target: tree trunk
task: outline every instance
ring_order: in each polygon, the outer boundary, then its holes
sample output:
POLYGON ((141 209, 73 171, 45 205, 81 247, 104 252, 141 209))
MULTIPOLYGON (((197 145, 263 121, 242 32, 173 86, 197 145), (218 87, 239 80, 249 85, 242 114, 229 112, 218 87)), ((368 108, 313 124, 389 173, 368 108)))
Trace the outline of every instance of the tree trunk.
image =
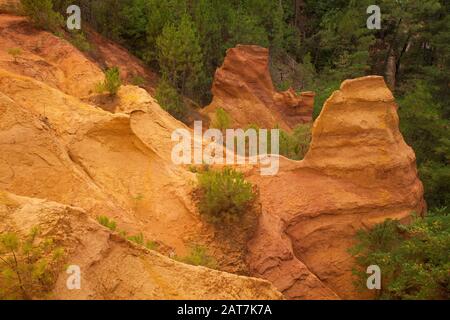
POLYGON ((394 50, 392 50, 388 58, 386 66, 385 75, 386 82, 391 91, 394 92, 395 90, 396 83, 397 65, 397 59, 394 50))

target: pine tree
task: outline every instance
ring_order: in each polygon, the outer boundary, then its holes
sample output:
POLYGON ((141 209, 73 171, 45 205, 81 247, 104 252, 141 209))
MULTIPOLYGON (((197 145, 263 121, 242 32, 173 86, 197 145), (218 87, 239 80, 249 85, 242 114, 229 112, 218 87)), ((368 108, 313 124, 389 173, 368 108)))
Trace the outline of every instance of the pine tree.
POLYGON ((53 4, 51 0, 21 0, 21 4, 25 14, 29 16, 32 21, 37 27, 45 29, 55 33, 62 24, 62 16, 58 13, 53 10, 53 4))
POLYGON ((200 83, 203 66, 203 56, 196 30, 191 18, 188 14, 184 14, 181 19, 179 25, 171 24, 166 25, 157 40, 158 60, 162 75, 169 81, 171 85, 180 90, 181 95, 193 95, 195 87, 200 83))

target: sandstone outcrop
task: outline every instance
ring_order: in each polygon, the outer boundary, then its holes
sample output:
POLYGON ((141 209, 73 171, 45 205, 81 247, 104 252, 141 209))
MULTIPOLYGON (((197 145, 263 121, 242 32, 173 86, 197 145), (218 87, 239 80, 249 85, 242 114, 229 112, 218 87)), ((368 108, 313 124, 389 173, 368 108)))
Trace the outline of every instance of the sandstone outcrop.
POLYGON ((87 97, 96 93, 96 84, 104 80, 103 69, 117 66, 120 70, 123 83, 143 82, 140 85, 152 93, 158 80, 157 75, 150 70, 139 60, 123 48, 89 29, 88 38, 91 48, 91 52, 84 54, 67 41, 50 33, 33 28, 25 17, 0 14, 0 64, 0 68, 41 81, 70 95, 78 97, 87 97), (15 59, 8 53, 9 49, 20 48, 22 53, 15 59))
MULTIPOLYGON (((35 74, 27 74, 21 61, 16 65, 10 56, 5 56, 0 69, 0 188, 18 195, 44 199, 82 208, 92 219, 103 214, 117 221, 120 228, 134 235, 142 233, 146 239, 160 243, 165 253, 182 257, 189 254, 192 244, 198 244, 208 248, 208 253, 215 257, 221 270, 232 272, 245 269, 240 247, 217 240, 213 227, 202 221, 191 195, 195 182, 195 175, 186 169, 174 165, 170 159, 172 147, 171 134, 175 129, 191 130, 172 117, 159 106, 145 89, 123 84, 115 98, 109 100, 115 106, 108 112, 86 98, 90 91, 82 90, 68 90, 62 85, 73 80, 80 70, 76 68, 67 68, 59 81, 53 81, 48 77, 41 77, 39 72, 35 74)), ((0 28, 7 42, 10 34, 17 27, 29 29, 30 38, 28 42, 13 41, 13 45, 22 49, 24 56, 28 56, 27 46, 37 40, 33 36, 53 39, 52 35, 35 29, 23 18, 0 15, 0 28)), ((45 47, 33 54, 48 66, 59 68, 46 54, 50 49, 45 47)), ((73 49, 71 59, 81 64, 85 58, 80 51, 73 49)), ((96 66, 93 70, 101 70, 96 66)))
POLYGON ((63 269, 60 273, 51 297, 58 300, 73 299, 224 299, 281 299, 281 294, 268 282, 260 279, 243 277, 201 267, 186 265, 132 243, 113 233, 91 220, 83 209, 34 198, 20 197, 0 190, 0 232, 15 232, 26 237, 32 228, 38 226, 43 237, 51 239, 65 250, 67 265, 75 265, 81 267, 81 290, 69 290, 66 284, 68 276, 63 269))
POLYGON ((236 47, 228 50, 224 63, 216 72, 212 89, 213 101, 203 112, 214 118, 215 109, 222 108, 229 113, 233 121, 232 126, 238 128, 245 128, 251 125, 256 125, 262 128, 273 128, 277 126, 289 131, 298 124, 312 121, 312 112, 313 100, 311 104, 312 93, 307 93, 299 96, 291 89, 285 92, 277 92, 274 87, 269 70, 269 50, 258 46, 242 45, 236 47))
POLYGON ((0 59, 0 68, 41 81, 68 94, 78 97, 82 97, 87 96, 95 92, 96 84, 104 79, 103 71, 93 62, 87 58, 68 42, 50 33, 33 28, 26 18, 22 17, 0 14, 0 59), (21 51, 20 55, 15 59, 7 51, 18 47, 21 51))
POLYGON ((371 76, 347 81, 327 100, 319 117, 314 124, 312 144, 304 160, 298 163, 282 160, 280 174, 272 178, 263 178, 257 175, 250 177, 260 188, 263 215, 257 235, 250 244, 249 262, 253 266, 254 274, 270 280, 289 298, 304 298, 305 294, 311 298, 332 297, 323 287, 343 298, 355 298, 360 297, 352 284, 352 260, 347 251, 353 244, 355 234, 358 229, 370 227, 389 218, 407 221, 412 212, 422 213, 424 208, 423 188, 417 174, 414 152, 404 141, 398 127, 397 106, 382 77, 371 76), (308 284, 312 284, 309 291, 304 289, 308 284))

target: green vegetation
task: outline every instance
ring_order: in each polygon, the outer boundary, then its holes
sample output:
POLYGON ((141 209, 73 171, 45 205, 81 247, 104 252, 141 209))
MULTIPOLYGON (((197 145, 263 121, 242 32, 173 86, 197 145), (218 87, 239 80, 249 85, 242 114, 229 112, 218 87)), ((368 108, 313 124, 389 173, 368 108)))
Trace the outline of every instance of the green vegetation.
POLYGON ((131 80, 131 84, 133 85, 142 87, 143 86, 146 84, 146 81, 142 76, 138 75, 134 75, 131 80))
POLYGON ((213 122, 211 123, 210 127, 213 128, 223 131, 230 128, 231 122, 231 118, 229 114, 222 108, 218 108, 215 112, 215 118, 213 122))
MULTIPOLYGON (((300 124, 294 128, 293 132, 289 133, 283 130, 278 128, 280 133, 279 144, 279 154, 293 160, 302 160, 306 154, 309 148, 311 142, 312 134, 312 128, 310 124, 300 124)), ((268 129, 267 136, 267 149, 269 153, 271 150, 271 133, 268 129)), ((259 132, 260 128, 256 124, 251 124, 245 129, 253 129, 257 131, 258 143, 259 141, 259 132)), ((248 154, 249 139, 247 137, 246 142, 247 149, 246 152, 248 154)))
POLYGON ((114 67, 107 69, 105 72, 105 78, 104 82, 98 83, 97 86, 97 92, 101 93, 105 91, 107 91, 111 96, 115 96, 117 93, 121 85, 122 85, 120 77, 120 71, 118 67, 114 67))
POLYGON ((8 49, 8 54, 12 56, 14 59, 14 63, 18 63, 18 62, 17 58, 22 54, 22 50, 19 48, 12 48, 8 49))
POLYGON ((143 246, 144 244, 144 237, 142 233, 138 233, 140 234, 134 236, 130 236, 127 238, 128 240, 133 242, 139 245, 143 246))
POLYGON ((69 40, 73 45, 81 51, 84 52, 90 52, 92 51, 92 47, 88 40, 87 39, 86 34, 82 31, 73 31, 72 33, 71 31, 71 36, 69 40))
POLYGON ((9 299, 15 300, 20 299, 29 300, 34 298, 41 299, 46 298, 53 287, 59 273, 62 269, 65 254, 63 249, 57 246, 50 238, 38 239, 40 232, 38 228, 33 228, 25 240, 21 240, 16 233, 5 233, 0 235, 0 300, 9 299))
POLYGON ((438 101, 432 97, 439 94, 432 86, 417 81, 416 87, 399 100, 400 109, 399 113, 401 121, 400 126, 402 132, 408 144, 413 147, 416 154, 420 176, 425 188, 425 196, 429 207, 450 206, 450 128, 448 120, 444 116, 448 110, 448 105, 443 101, 438 101))
POLYGON ((52 0, 20 0, 24 13, 29 16, 32 21, 37 27, 42 28, 48 30, 52 32, 56 32, 63 24, 63 19, 61 15, 53 10, 53 4, 52 0))
POLYGON ((292 134, 287 133, 281 130, 280 131, 280 154, 288 158, 295 160, 302 160, 308 151, 311 140, 311 125, 307 124, 299 125, 294 129, 292 134))
POLYGON ((203 58, 199 40, 190 14, 183 14, 180 21, 179 25, 169 23, 163 29, 161 34, 156 40, 157 51, 158 53, 157 59, 163 77, 175 88, 179 91, 181 95, 186 95, 191 97, 195 97, 195 90, 201 80, 200 76, 203 68, 203 58))
POLYGON ((186 115, 186 109, 182 97, 174 87, 167 80, 163 78, 159 83, 156 92, 156 98, 161 107, 169 113, 178 120, 183 121, 186 115))
MULTIPOLYGON (((130 241, 142 246, 145 246, 147 249, 152 250, 156 250, 159 246, 159 245, 156 241, 152 241, 148 240, 146 242, 144 235, 141 233, 138 234, 133 236, 127 236, 127 232, 123 231, 124 230, 119 230, 118 233, 121 237, 125 238, 130 241)), ((102 225, 114 232, 117 231, 117 222, 105 216, 98 216, 97 221, 102 225)))
POLYGON ((216 269, 218 265, 216 261, 213 257, 208 254, 208 250, 204 247, 200 245, 193 245, 190 250, 190 254, 184 257, 176 257, 176 261, 177 260, 184 263, 196 266, 202 266, 207 267, 212 269, 216 269))
POLYGON ((240 218, 245 212, 255 197, 252 184, 245 180, 243 174, 231 168, 227 167, 220 171, 216 171, 210 170, 202 172, 198 174, 199 184, 199 188, 201 195, 199 206, 200 212, 208 217, 212 222, 229 222, 240 218))
POLYGON ((357 236, 358 244, 349 251, 356 256, 357 263, 360 268, 354 271, 358 280, 356 284, 361 290, 365 288, 367 277, 365 270, 369 265, 378 265, 382 273, 382 285, 377 295, 379 299, 450 299, 450 212, 447 208, 431 211, 425 218, 413 217, 413 222, 409 225, 402 225, 397 221, 389 220, 377 225, 371 231, 360 231, 357 236))
MULTIPOLYGON (((106 36, 123 44, 166 78, 159 91, 159 100, 165 109, 179 119, 183 119, 187 111, 181 95, 185 96, 202 105, 208 104, 211 98, 210 90, 215 70, 222 64, 227 49, 240 44, 255 44, 271 48, 271 70, 281 75, 275 84, 282 89, 292 86, 297 90, 311 90, 317 93, 314 110, 314 118, 318 116, 325 101, 343 80, 371 74, 383 75, 399 101, 402 131, 418 155, 418 163, 429 207, 448 206, 450 184, 448 159, 449 123, 450 43, 450 2, 442 0, 405 1, 381 0, 377 3, 382 11, 381 30, 369 30, 366 25, 367 18, 366 9, 373 4, 371 0, 305 1, 299 6, 297 1, 251 0, 228 1, 216 0, 105 0, 101 1, 79 0, 84 20, 106 36), (416 123, 421 127, 415 130, 416 123)), ((45 21, 51 9, 50 1, 27 0, 30 15, 38 21, 45 21)), ((69 0, 53 0, 54 8, 64 15, 69 0)))
POLYGON ((116 231, 117 227, 117 223, 113 220, 108 218, 109 217, 103 216, 99 216, 98 215, 97 220, 99 223, 112 231, 116 231))

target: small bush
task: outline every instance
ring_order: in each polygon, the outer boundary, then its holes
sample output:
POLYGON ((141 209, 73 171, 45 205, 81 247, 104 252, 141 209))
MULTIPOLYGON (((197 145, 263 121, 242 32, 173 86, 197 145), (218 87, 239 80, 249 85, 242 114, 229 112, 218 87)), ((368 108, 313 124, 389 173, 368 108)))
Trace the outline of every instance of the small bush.
POLYGON ((219 130, 223 131, 229 128, 230 128, 231 122, 231 118, 229 114, 222 108, 218 108, 215 112, 215 118, 213 122, 211 124, 211 128, 219 129, 219 130))
POLYGON ((71 43, 82 52, 88 52, 92 51, 92 47, 90 43, 88 41, 86 36, 84 32, 80 31, 76 31, 72 33, 70 40, 71 43))
POLYGON ((181 96, 174 87, 173 88, 167 80, 162 79, 158 85, 156 92, 156 98, 161 107, 178 120, 183 121, 185 118, 187 112, 181 96))
POLYGON ((17 58, 22 54, 22 50, 19 48, 12 48, 8 50, 8 54, 12 56, 14 58, 14 62, 16 63, 18 62, 17 58))
POLYGON ((230 219, 239 218, 245 211, 255 197, 252 184, 244 180, 243 174, 230 168, 226 168, 222 171, 206 171, 199 174, 199 188, 201 192, 201 198, 199 204, 200 213, 207 215, 213 222, 223 222, 230 219))
POLYGON ((191 248, 189 255, 185 256, 186 257, 177 258, 178 261, 188 264, 196 266, 202 266, 207 267, 212 269, 216 269, 217 267, 217 263, 215 259, 208 254, 208 250, 204 247, 199 245, 193 245, 191 248))
POLYGON ((114 220, 110 220, 108 217, 104 216, 99 216, 98 215, 97 220, 99 223, 112 231, 115 231, 117 227, 117 225, 115 221, 114 220))
POLYGON ((294 129, 293 134, 288 134, 287 132, 280 130, 280 154, 290 159, 297 160, 303 159, 309 149, 310 144, 312 136, 311 135, 311 125, 307 124, 299 125, 294 129))
POLYGON ((0 235, 0 300, 7 299, 22 299, 27 300, 35 298, 40 299, 46 298, 56 282, 57 277, 62 268, 64 258, 65 254, 63 249, 55 245, 51 239, 38 239, 40 232, 38 228, 33 228, 27 238, 22 242, 16 233, 5 233, 0 235))
POLYGON ((146 241, 145 247, 150 250, 154 250, 158 249, 159 245, 160 246, 158 242, 154 241, 146 241))
POLYGON ((122 83, 121 82, 120 75, 120 71, 118 67, 114 67, 109 69, 105 72, 105 78, 104 82, 98 83, 96 89, 97 92, 100 93, 107 91, 111 96, 115 96, 117 93, 122 83))
POLYGON ((142 233, 140 233, 137 235, 131 236, 127 238, 128 240, 133 242, 139 245, 143 246, 144 244, 144 237, 142 233))
POLYGON ((144 86, 146 82, 144 78, 138 75, 134 75, 136 76, 133 76, 131 80, 131 84, 137 86, 144 86))
POLYGON ((375 226, 372 230, 359 232, 357 236, 357 243, 350 251, 356 258, 357 267, 354 271, 357 280, 355 286, 361 290, 367 290, 366 283, 368 275, 364 272, 369 265, 378 265, 382 273, 382 281, 381 288, 377 293, 379 299, 450 299, 450 213, 448 208, 432 211, 424 218, 414 217, 411 225, 402 225, 398 221, 388 220, 375 226))
POLYGON ((62 27, 63 23, 63 17, 58 13, 53 10, 53 4, 51 0, 21 0, 21 4, 24 12, 31 20, 37 27, 45 29, 55 33, 58 29, 62 27))

